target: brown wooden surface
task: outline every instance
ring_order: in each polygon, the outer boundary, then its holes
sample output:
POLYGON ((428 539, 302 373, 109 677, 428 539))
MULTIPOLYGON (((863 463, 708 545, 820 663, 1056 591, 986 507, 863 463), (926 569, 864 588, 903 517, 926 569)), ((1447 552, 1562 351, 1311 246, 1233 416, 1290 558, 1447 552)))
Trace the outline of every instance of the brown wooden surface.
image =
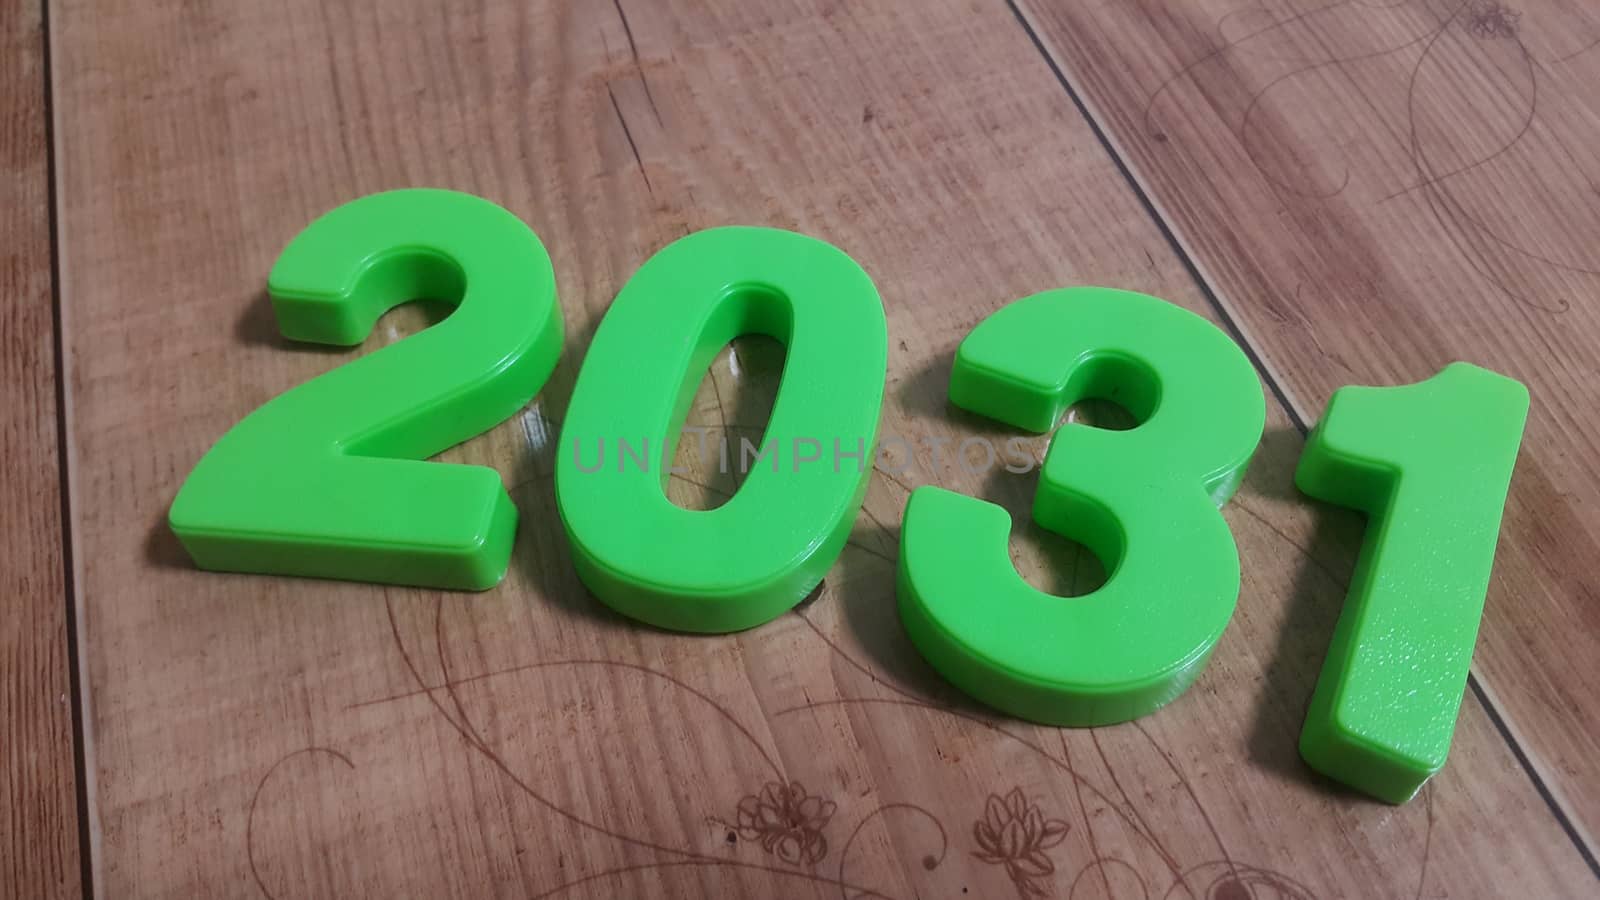
POLYGON ((80 895, 79 837, 72 733, 73 709, 68 642, 57 403, 56 352, 51 275, 47 84, 42 6, 38 3, 0 3, 0 540, 0 802, 0 898, 59 898, 80 895))
MULTIPOLYGON (((577 583, 550 495, 556 433, 588 338, 620 284, 655 250, 690 230, 733 222, 797 228, 845 247, 879 282, 892 330, 884 430, 913 438, 1006 433, 949 408, 944 397, 953 347, 988 312, 1021 295, 1064 284, 1103 283, 1154 293, 1216 319, 1214 307, 1008 7, 994 2, 758 2, 375 4, 60 0, 52 5, 62 298, 70 389, 68 454, 76 480, 72 537, 86 674, 85 727, 95 889, 100 896, 910 897, 1592 897, 1597 878, 1476 694, 1466 696, 1449 768, 1410 806, 1391 808, 1343 792, 1303 768, 1294 744, 1361 534, 1357 517, 1299 499, 1290 478, 1303 441, 1288 410, 1271 401, 1267 436, 1227 517, 1240 544, 1245 584, 1234 621, 1197 686, 1167 709, 1136 723, 1093 731, 1045 729, 992 716, 945 688, 905 639, 893 603, 895 541, 908 486, 933 482, 1001 502, 1024 520, 1034 480, 912 459, 904 475, 877 474, 853 540, 817 595, 793 613, 743 635, 696 639, 636 627, 604 611, 577 583), (506 205, 539 231, 554 258, 569 334, 561 366, 532 407, 441 458, 499 467, 523 513, 517 551, 505 584, 481 596, 195 572, 165 527, 165 510, 187 471, 215 438, 265 399, 348 358, 281 342, 261 294, 265 273, 286 240, 321 211, 369 191, 420 184, 467 189, 506 205), (980 843, 1015 817, 998 862, 980 843)), ((769 345, 741 340, 702 386, 690 422, 733 429, 759 428, 779 364, 769 345)), ((1095 567, 1061 539, 1019 529, 1018 567, 1038 585, 1085 590, 1095 567)), ((736 485, 699 469, 671 487, 682 503, 711 503, 736 485)), ((411 309, 386 317, 369 346, 400 338, 426 323, 411 309)), ((1387 380, 1379 355, 1331 378, 1387 380)), ((1505 553, 1491 608, 1511 598, 1505 553)), ((1577 580, 1584 568, 1555 558, 1549 570, 1577 580)), ((1366 326, 1353 315, 1317 335, 1366 326)), ((1455 345, 1439 334, 1410 353, 1455 345)), ((1275 253, 1271 236, 1240 245, 1275 253)), ((1280 367, 1278 347, 1253 348, 1280 367)))
POLYGON ((1332 390, 1346 383, 1402 383, 1423 379, 1458 358, 1512 375, 1529 385, 1533 406, 1510 497, 1475 663, 1479 683, 1592 854, 1600 831, 1600 669, 1585 661, 1600 659, 1600 593, 1591 569, 1600 552, 1600 416, 1595 347, 1600 340, 1600 308, 1590 301, 1600 283, 1600 95, 1600 11, 1568 2, 1459 0, 1231 3, 1156 0, 1111 4, 1019 0, 1026 17, 1132 167, 1304 421, 1314 421, 1332 390))

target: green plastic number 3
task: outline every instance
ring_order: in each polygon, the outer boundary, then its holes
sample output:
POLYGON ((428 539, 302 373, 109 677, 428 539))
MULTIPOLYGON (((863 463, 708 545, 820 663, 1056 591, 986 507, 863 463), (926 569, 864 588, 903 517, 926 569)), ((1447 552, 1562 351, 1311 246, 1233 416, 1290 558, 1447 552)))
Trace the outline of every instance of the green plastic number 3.
POLYGON ((1302 731, 1301 754, 1314 769, 1393 804, 1405 802, 1445 763, 1466 681, 1489 579, 1502 512, 1529 405, 1527 388, 1514 380, 1465 363, 1455 363, 1427 381, 1397 388, 1346 387, 1336 391, 1304 452, 1295 478, 1302 491, 1369 514, 1365 543, 1302 731))
POLYGON ((1069 423, 1057 432, 1042 469, 1032 515, 1043 528, 1082 541, 1101 559, 1110 575, 1102 588, 1086 597, 1063 599, 1035 590, 1019 576, 1008 554, 1009 515, 998 506, 934 487, 917 488, 909 500, 903 523, 899 576, 900 611, 921 653, 955 685, 992 706, 1027 719, 1056 725, 1095 726, 1138 718, 1179 696, 1199 674, 1231 617, 1241 585, 1236 545, 1217 508, 1235 492, 1264 428, 1265 400, 1253 367, 1235 343, 1209 322, 1181 308, 1142 294, 1099 288, 1074 288, 1037 294, 1004 307, 980 324, 960 345, 951 380, 951 400, 958 406, 1036 433, 1052 429, 1068 406, 1086 397, 1116 401, 1141 423, 1119 433, 1069 423))
POLYGON ((269 277, 269 289, 282 333, 291 339, 341 345, 359 345, 385 310, 424 297, 458 304, 452 315, 420 333, 349 363, 269 401, 234 427, 198 463, 171 506, 170 525, 198 565, 207 569, 309 576, 475 590, 496 585, 507 569, 517 515, 496 471, 485 467, 429 463, 420 461, 492 427, 525 405, 549 377, 561 349, 562 329, 551 262, 537 236, 514 215, 483 199, 454 192, 414 189, 372 195, 339 207, 315 221, 288 245, 269 277))

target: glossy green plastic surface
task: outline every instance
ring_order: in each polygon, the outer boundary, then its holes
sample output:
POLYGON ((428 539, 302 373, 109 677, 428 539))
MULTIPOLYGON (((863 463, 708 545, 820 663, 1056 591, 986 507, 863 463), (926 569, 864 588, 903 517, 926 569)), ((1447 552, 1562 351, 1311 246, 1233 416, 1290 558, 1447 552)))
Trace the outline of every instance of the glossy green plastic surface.
POLYGON ((1300 744, 1303 759, 1320 772, 1390 803, 1405 803, 1445 763, 1465 686, 1490 574, 1502 513, 1529 406, 1528 390, 1517 381, 1466 363, 1453 363, 1428 381, 1399 387, 1344 387, 1334 393, 1300 460, 1295 480, 1304 493, 1369 514, 1364 546, 1311 703, 1300 744))
POLYGON ((581 579, 604 603, 631 617, 664 628, 693 632, 728 632, 762 624, 794 606, 818 583, 839 554, 861 506, 871 468, 887 364, 887 327, 879 295, 865 272, 845 253, 817 239, 773 229, 732 227, 696 232, 664 248, 647 261, 622 289, 599 327, 578 378, 561 436, 556 477, 558 501, 581 579), (664 488, 687 406, 716 353, 737 335, 765 334, 786 345, 786 364, 758 458, 735 446, 730 465, 749 464, 745 482, 723 506, 699 512, 670 503, 664 488))
POLYGON ((1178 697, 1198 675, 1230 619, 1241 585, 1234 540, 1218 510, 1238 486, 1264 428, 1265 400, 1253 367, 1237 345, 1206 320, 1154 297, 1102 288, 1073 288, 1042 293, 1011 303, 984 321, 961 343, 951 380, 951 401, 964 408, 1032 432, 1049 431, 1070 405, 1084 398, 1110 399, 1125 407, 1141 424, 1124 432, 1067 424, 1058 430, 1041 470, 1032 516, 1042 527, 1086 544, 1110 573, 1103 588, 1080 598, 1059 598, 1034 589, 1019 576, 1008 553, 1009 516, 1001 507, 932 486, 914 491, 903 523, 898 594, 903 621, 922 654, 949 680, 986 704, 1027 719, 1056 725, 1095 726, 1137 718, 1178 697))
POLYGON ((198 462, 173 503, 169 523, 197 564, 207 569, 309 576, 462 589, 485 589, 499 582, 507 567, 517 515, 496 470, 420 461, 492 427, 524 406, 546 381, 560 352, 562 329, 551 262, 537 236, 514 215, 483 199, 455 192, 415 189, 372 195, 339 207, 313 222, 287 246, 269 277, 269 289, 282 333, 291 339, 341 345, 359 345, 385 310, 410 300, 433 299, 457 304, 449 316, 431 328, 345 364, 271 400, 236 425, 198 462))

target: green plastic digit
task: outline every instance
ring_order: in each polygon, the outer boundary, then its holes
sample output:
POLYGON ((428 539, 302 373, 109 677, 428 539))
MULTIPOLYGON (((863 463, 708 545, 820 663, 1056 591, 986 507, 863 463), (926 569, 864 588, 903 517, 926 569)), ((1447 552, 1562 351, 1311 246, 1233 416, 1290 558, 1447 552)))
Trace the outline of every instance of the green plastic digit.
POLYGON ((1180 695, 1199 674, 1230 619, 1241 585, 1235 542, 1217 509, 1236 489, 1264 429, 1265 399, 1250 361, 1226 335, 1199 316, 1151 296, 1101 288, 1073 288, 1042 293, 1011 303, 984 320, 961 344, 950 382, 953 403, 1031 432, 1048 432, 1070 405, 1084 398, 1112 399, 1141 422, 1126 432, 1066 424, 1056 435, 1043 464, 1033 518, 1048 530, 1082 541, 1103 561, 1110 576, 1102 588, 1082 598, 1058 598, 1032 588, 1017 573, 1008 551, 1009 516, 998 506, 934 487, 919 487, 909 500, 902 531, 899 586, 901 616, 918 650, 952 683, 987 704, 1026 719, 1057 725, 1092 726, 1126 721, 1149 713, 1180 695))
POLYGON ((1397 387, 1346 387, 1336 391, 1304 452, 1295 477, 1301 490, 1309 495, 1368 513, 1369 524, 1348 595, 1314 693, 1299 746, 1303 757, 1317 771, 1390 803, 1405 803, 1445 764, 1465 686, 1485 597, 1505 499, 1529 406, 1528 392, 1520 382, 1465 363, 1453 363, 1428 381, 1397 387))
POLYGON ((197 464, 173 503, 169 523, 195 561, 204 569, 311 576, 461 589, 484 589, 498 583, 507 568, 517 513, 494 469, 420 461, 492 427, 526 404, 547 379, 561 350, 562 328, 550 258, 533 232, 511 213, 481 198, 455 192, 416 189, 370 195, 318 218, 287 246, 269 277, 269 289, 282 333, 292 339, 342 345, 359 345, 385 310, 424 297, 458 304, 448 318, 424 331, 340 367, 271 400, 231 429, 197 464))
POLYGON ((780 230, 732 227, 702 231, 678 240, 651 257, 622 289, 596 333, 576 384, 561 439, 556 476, 558 503, 581 579, 604 603, 637 620, 683 632, 728 632, 758 625, 793 607, 817 584, 839 554, 859 511, 869 476, 886 372, 887 332, 882 304, 870 279, 850 257, 823 241, 780 230), (746 480, 727 503, 708 512, 682 509, 669 501, 664 490, 679 431, 696 387, 718 350, 739 334, 763 333, 785 344, 788 357, 761 447, 736 447, 727 464, 749 466, 746 480))

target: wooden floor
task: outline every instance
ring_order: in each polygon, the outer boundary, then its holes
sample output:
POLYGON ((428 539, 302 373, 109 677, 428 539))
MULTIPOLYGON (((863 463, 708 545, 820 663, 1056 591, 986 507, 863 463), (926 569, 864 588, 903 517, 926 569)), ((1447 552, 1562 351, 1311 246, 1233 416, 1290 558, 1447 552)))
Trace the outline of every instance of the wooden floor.
MULTIPOLYGON (((28 0, 0 6, 0 529, 0 584, 10 605, 0 625, 0 897, 408 897, 1281 898, 1592 897, 1600 893, 1600 481, 1600 307, 1586 300, 1600 284, 1600 14, 1570 0, 673 0, 436 2, 28 0), (1211 318, 1249 348, 1269 393, 1268 432, 1227 518, 1239 543, 1245 582, 1233 623, 1195 688, 1152 717, 1096 731, 1040 728, 990 714, 948 689, 908 643, 893 604, 898 525, 910 487, 929 482, 1003 503, 1025 523, 1032 476, 978 476, 924 453, 874 477, 856 533, 819 592, 790 615, 742 635, 695 639, 637 627, 607 612, 577 582, 551 494, 556 439, 580 360, 610 300, 646 257, 688 231, 731 223, 774 225, 826 238, 854 256, 880 285, 892 332, 884 430, 919 440, 1007 434, 945 403, 954 346, 994 308, 1037 290, 1089 282, 1151 292, 1211 318), (376 189, 427 185, 474 191, 530 222, 552 253, 569 334, 557 373, 522 414, 440 458, 498 467, 523 514, 512 570, 500 588, 478 595, 196 572, 164 523, 175 490, 209 444, 262 401, 349 358, 281 341, 262 290, 284 242, 320 212, 376 189), (1298 496, 1291 479, 1308 427, 1337 386, 1412 382, 1462 358, 1524 380, 1534 399, 1450 764, 1410 805, 1391 808, 1339 789, 1301 764, 1295 742, 1363 534, 1360 517, 1298 496)), ((741 339, 712 366, 689 421, 735 436, 761 429, 783 361, 770 344, 741 339)), ((1078 545, 1020 526, 1012 549, 1026 578, 1058 593, 1091 590, 1099 567, 1078 545)), ((738 485, 696 468, 670 487, 681 504, 713 505, 738 485)), ((384 318, 371 347, 426 327, 424 314, 405 308, 384 318)))

